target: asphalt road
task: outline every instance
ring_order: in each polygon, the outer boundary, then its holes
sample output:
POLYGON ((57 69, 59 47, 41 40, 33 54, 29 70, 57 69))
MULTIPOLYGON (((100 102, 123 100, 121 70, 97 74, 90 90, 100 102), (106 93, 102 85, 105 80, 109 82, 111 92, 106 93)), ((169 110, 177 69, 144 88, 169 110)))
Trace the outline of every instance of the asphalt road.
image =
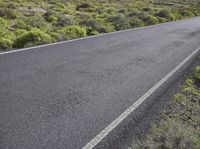
POLYGON ((200 44, 200 17, 144 28, 132 30, 90 38, 78 40, 72 42, 64 43, 17 52, 4 54, 0 54, 0 149, 77 149, 82 147, 99 133, 103 129, 107 126, 122 113, 140 97, 196 49, 200 44))

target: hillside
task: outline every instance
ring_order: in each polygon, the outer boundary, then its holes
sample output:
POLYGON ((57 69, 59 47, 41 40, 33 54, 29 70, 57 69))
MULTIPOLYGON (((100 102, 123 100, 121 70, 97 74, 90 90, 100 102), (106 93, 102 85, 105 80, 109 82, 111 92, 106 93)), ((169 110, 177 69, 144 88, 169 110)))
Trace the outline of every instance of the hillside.
POLYGON ((5 0, 0 0, 0 51, 3 51, 15 48, 21 48, 50 43, 65 40, 100 34, 121 30, 144 26, 152 25, 186 18, 200 15, 200 9, 199 4, 194 1, 195 4, 187 3, 187 0, 184 1, 170 0, 168 2, 159 0, 152 1, 140 0, 123 0, 123 2, 119 0, 47 0, 15 0, 11 1, 5 0))

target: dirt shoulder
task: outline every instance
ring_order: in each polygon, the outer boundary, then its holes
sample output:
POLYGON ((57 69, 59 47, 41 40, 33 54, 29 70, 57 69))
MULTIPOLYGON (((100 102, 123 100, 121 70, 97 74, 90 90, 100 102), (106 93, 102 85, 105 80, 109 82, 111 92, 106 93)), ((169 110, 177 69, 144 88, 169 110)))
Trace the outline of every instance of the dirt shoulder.
MULTIPOLYGON (((133 149, 138 148, 153 149, 157 148, 162 149, 172 149, 176 148, 187 149, 196 149, 200 148, 200 66, 199 64, 193 68, 192 71, 185 80, 183 84, 179 88, 178 90, 169 102, 161 112, 160 118, 152 122, 149 131, 145 134, 143 138, 133 144, 131 148, 133 149)), ((198 60, 198 64, 199 62, 200 60, 198 60)))

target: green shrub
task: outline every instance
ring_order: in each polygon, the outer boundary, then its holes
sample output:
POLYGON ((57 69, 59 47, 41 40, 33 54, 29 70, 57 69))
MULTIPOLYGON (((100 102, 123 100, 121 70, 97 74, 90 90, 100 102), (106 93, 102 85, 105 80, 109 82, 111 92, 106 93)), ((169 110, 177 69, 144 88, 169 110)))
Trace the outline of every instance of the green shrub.
POLYGON ((72 25, 76 24, 75 20, 71 17, 73 16, 67 15, 60 15, 58 18, 58 20, 56 26, 61 27, 72 25))
POLYGON ((167 10, 160 10, 156 15, 162 18, 168 18, 166 19, 170 18, 170 12, 167 10))
POLYGON ((146 7, 144 8, 142 8, 142 10, 147 12, 152 10, 150 9, 152 8, 146 7))
POLYGON ((58 38, 58 40, 75 39, 73 38, 85 37, 87 34, 86 29, 79 26, 73 25, 74 26, 69 26, 65 27, 58 31, 59 35, 60 34, 58 38))
POLYGON ((49 17, 47 21, 50 23, 54 23, 58 21, 58 18, 56 16, 53 15, 49 16, 49 17))
POLYGON ((199 145, 199 140, 198 133, 194 131, 195 130, 187 126, 183 125, 179 122, 175 120, 165 120, 167 121, 162 121, 158 124, 157 125, 155 124, 152 129, 150 133, 144 140, 135 145, 135 143, 132 148, 135 149, 198 149, 199 145))
POLYGON ((0 8, 0 17, 2 17, 10 19, 15 19, 17 16, 16 10, 15 12, 13 9, 4 8, 0 8))
POLYGON ((102 8, 96 8, 95 10, 98 14, 102 14, 104 12, 102 8))
POLYGON ((8 39, 3 37, 0 37, 0 50, 11 49, 13 47, 13 43, 12 39, 8 39))
POLYGON ((105 9, 105 11, 107 14, 111 14, 112 15, 116 14, 116 9, 112 7, 109 7, 105 9))
POLYGON ((108 21, 112 23, 116 30, 124 30, 130 28, 130 25, 128 20, 125 16, 121 15, 118 15, 108 18, 108 21))
POLYGON ((179 9, 178 13, 182 16, 185 17, 190 17, 195 15, 189 10, 185 9, 184 9, 179 9))
POLYGON ((14 31, 14 35, 17 37, 18 37, 27 32, 26 30, 22 29, 17 29, 14 31))
POLYGON ((162 9, 164 10, 161 10, 155 15, 160 17, 163 18, 170 20, 173 20, 174 17, 173 16, 168 10, 162 9))
POLYGON ((56 4, 58 9, 60 10, 65 9, 65 5, 63 3, 57 2, 56 4))
POLYGON ((1 17, 0 18, 0 29, 4 29, 8 28, 9 24, 7 20, 1 17))
POLYGON ((50 23, 54 23, 57 22, 58 19, 56 15, 55 16, 56 12, 49 10, 44 14, 43 15, 44 19, 48 22, 50 23))
POLYGON ((167 21, 165 18, 157 17, 158 21, 161 23, 163 23, 167 21))
POLYGON ((195 69, 195 78, 199 80, 200 80, 200 66, 197 66, 195 69))
POLYGON ((151 25, 158 24, 159 23, 157 18, 145 12, 141 13, 140 12, 137 16, 142 20, 144 21, 145 25, 151 25))
POLYGON ((181 19, 185 17, 180 14, 178 13, 180 12, 174 12, 173 14, 175 19, 177 19, 175 20, 181 19))
POLYGON ((16 9, 17 8, 15 4, 16 3, 9 3, 7 7, 11 9, 16 9))
POLYGON ((15 40, 14 45, 15 48, 21 48, 31 46, 42 44, 44 44, 52 42, 52 40, 51 36, 45 33, 38 29, 31 29, 33 30, 24 33, 15 40))
POLYGON ((11 49, 13 45, 13 41, 15 37, 14 36, 13 32, 9 31, 9 21, 8 21, 5 19, 0 17, 0 50, 11 49))
POLYGON ((100 33, 97 31, 92 31, 87 34, 93 36, 94 35, 98 35, 100 33))
POLYGON ((89 8, 92 6, 88 3, 83 3, 79 5, 76 7, 76 10, 89 8))
POLYGON ((32 26, 30 27, 39 28, 43 28, 47 26, 47 22, 46 21, 42 16, 41 14, 37 13, 33 16, 32 16, 25 18, 26 17, 22 18, 25 20, 23 20, 26 24, 32 26))
POLYGON ((121 9, 117 11, 119 12, 118 13, 126 14, 124 13, 126 13, 126 9, 121 9))
POLYGON ((78 16, 81 20, 81 22, 89 20, 93 18, 91 14, 86 12, 81 12, 83 13, 78 13, 78 16))
POLYGON ((145 23, 140 19, 136 17, 132 17, 134 18, 129 19, 129 23, 132 28, 145 26, 145 23))
POLYGON ((26 23, 22 20, 21 19, 16 19, 14 22, 13 26, 12 24, 12 28, 18 29, 16 28, 21 29, 27 29, 28 27, 26 23))
POLYGON ((128 13, 128 17, 134 17, 138 16, 141 12, 137 10, 132 10, 128 13))
MULTIPOLYGON (((107 27, 100 22, 97 21, 93 19, 92 19, 90 20, 89 20, 82 22, 82 25, 84 25, 91 29, 91 31, 96 31, 100 33, 106 33, 110 32, 110 28, 108 27, 107 27)), ((90 33, 89 34, 90 36, 90 33)))

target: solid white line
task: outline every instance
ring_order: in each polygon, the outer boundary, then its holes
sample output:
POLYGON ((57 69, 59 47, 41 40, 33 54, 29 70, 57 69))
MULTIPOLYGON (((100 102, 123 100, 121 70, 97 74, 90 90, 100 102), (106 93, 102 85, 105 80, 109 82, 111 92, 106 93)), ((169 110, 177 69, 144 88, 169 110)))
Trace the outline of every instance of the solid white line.
POLYGON ((97 135, 88 143, 81 149, 92 149, 100 142, 115 128, 128 116, 139 106, 151 95, 164 83, 171 77, 185 64, 194 56, 200 51, 200 47, 197 49, 190 55, 185 59, 176 67, 171 71, 163 78, 154 86, 149 90, 133 104, 127 109, 118 117, 109 125, 105 128, 97 135))
POLYGON ((185 21, 190 20, 194 18, 198 18, 197 17, 193 17, 191 18, 180 20, 174 21, 162 23, 149 26, 140 27, 131 29, 124 30, 118 31, 102 34, 91 36, 84 37, 76 39, 69 40, 65 41, 58 42, 47 44, 31 47, 20 49, 3 52, 0 52, 0 56, 3 55, 13 53, 20 52, 28 50, 35 49, 39 48, 46 47, 50 46, 55 45, 66 43, 82 40, 88 39, 96 37, 107 36, 105 35, 115 34, 123 32, 131 31, 136 30, 147 28, 150 28, 163 25, 166 24, 170 24, 176 22, 176 23, 185 21))

